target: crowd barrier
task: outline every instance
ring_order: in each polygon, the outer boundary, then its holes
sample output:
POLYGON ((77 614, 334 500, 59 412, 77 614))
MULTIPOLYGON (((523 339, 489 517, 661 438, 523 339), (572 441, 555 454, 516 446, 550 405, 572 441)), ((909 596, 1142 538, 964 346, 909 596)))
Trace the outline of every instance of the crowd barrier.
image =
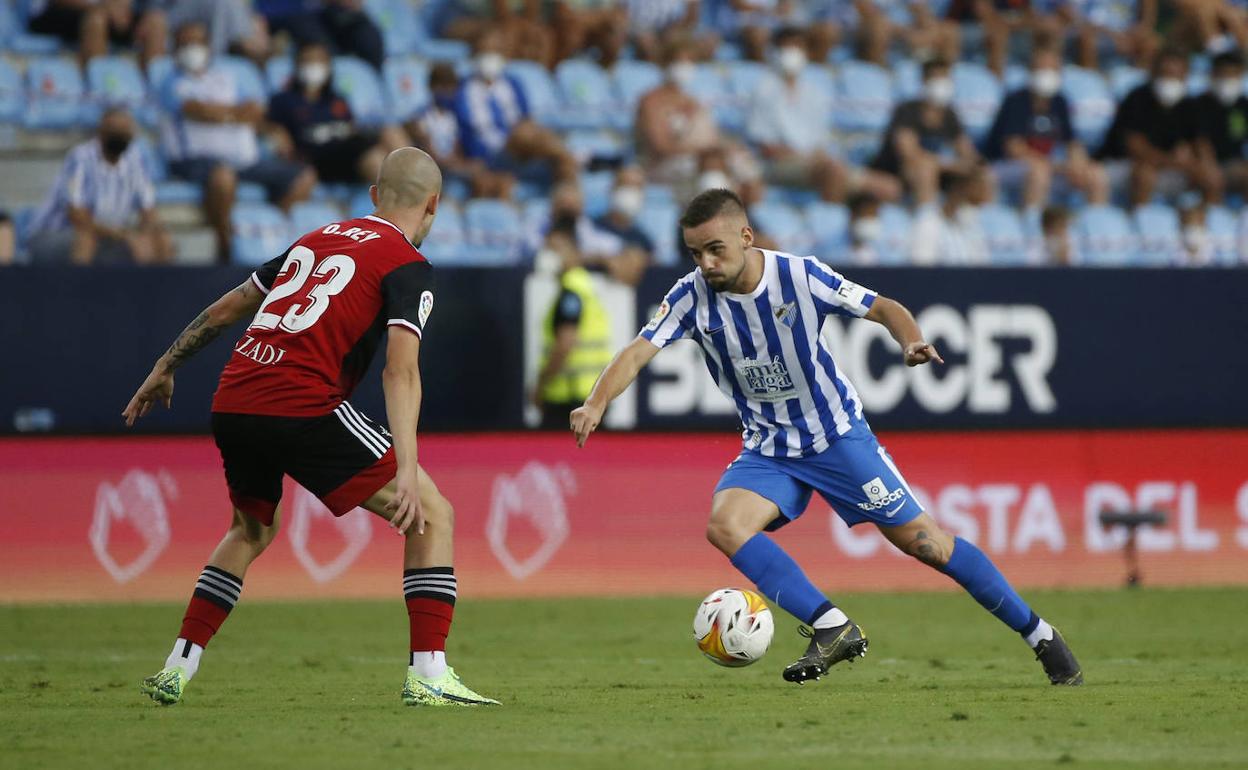
MULTIPOLYGON (((1248 431, 1243 430, 884 433, 882 437, 914 493, 947 529, 982 546, 1021 587, 1115 586, 1124 581, 1123 534, 1100 526, 1099 515, 1104 510, 1148 510, 1166 513, 1166 525, 1140 531, 1138 543, 1145 585, 1248 584, 1248 431)), ((711 489, 740 446, 731 434, 600 434, 579 451, 567 434, 433 434, 422 439, 421 459, 457 510, 456 565, 463 597, 698 594, 743 580, 703 538, 711 489)), ((0 439, 0 601, 183 600, 229 520, 230 513, 216 449, 208 437, 0 439)), ((277 540, 246 576, 246 594, 255 598, 387 597, 399 600, 402 540, 373 515, 357 510, 335 520, 310 494, 288 482, 277 540)), ((894 552, 868 524, 849 530, 818 496, 803 517, 776 536, 829 593, 951 587, 946 578, 894 552)))

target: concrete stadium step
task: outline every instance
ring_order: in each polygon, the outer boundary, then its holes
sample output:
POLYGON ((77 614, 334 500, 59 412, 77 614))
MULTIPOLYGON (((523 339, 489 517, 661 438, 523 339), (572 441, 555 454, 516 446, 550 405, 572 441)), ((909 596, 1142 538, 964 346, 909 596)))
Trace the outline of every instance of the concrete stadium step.
POLYGON ((215 238, 211 229, 204 227, 178 228, 171 229, 171 234, 175 242, 176 252, 174 264, 182 266, 207 266, 215 264, 215 238))

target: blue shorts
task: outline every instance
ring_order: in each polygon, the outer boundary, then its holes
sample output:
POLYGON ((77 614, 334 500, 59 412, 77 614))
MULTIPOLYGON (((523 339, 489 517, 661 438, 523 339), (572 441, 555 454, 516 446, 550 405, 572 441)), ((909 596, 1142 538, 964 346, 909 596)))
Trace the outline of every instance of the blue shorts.
POLYGON ((867 521, 883 526, 896 526, 907 523, 924 512, 890 457, 869 430, 857 429, 835 441, 821 454, 800 458, 769 457, 746 449, 730 464, 717 485, 715 492, 730 488, 742 488, 754 492, 776 504, 781 514, 765 528, 772 532, 802 515, 816 490, 850 527, 867 521))

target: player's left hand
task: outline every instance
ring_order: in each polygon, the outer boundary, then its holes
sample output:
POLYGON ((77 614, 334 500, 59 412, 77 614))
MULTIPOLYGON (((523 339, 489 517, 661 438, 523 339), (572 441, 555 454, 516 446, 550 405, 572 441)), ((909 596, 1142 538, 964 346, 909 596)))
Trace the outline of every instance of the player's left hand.
POLYGON ((161 402, 167 409, 171 407, 171 401, 174 388, 174 378, 172 373, 166 373, 153 369, 138 389, 122 413, 128 427, 132 427, 137 419, 149 413, 154 403, 161 402))
POLYGON ((908 344, 903 354, 904 361, 906 365, 912 367, 933 361, 941 364, 945 363, 934 347, 934 346, 922 340, 908 344))

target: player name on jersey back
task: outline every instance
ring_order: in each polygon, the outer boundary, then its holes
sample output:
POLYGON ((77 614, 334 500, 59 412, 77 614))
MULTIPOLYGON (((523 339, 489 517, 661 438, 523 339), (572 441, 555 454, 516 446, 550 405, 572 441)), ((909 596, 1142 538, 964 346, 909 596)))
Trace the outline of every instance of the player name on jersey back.
POLYGON ((223 371, 213 405, 213 412, 315 417, 329 412, 347 399, 367 369, 386 329, 401 326, 402 332, 422 335, 433 305, 432 268, 397 226, 379 217, 369 216, 326 225, 299 238, 285 253, 255 270, 250 279, 266 296, 223 371))

